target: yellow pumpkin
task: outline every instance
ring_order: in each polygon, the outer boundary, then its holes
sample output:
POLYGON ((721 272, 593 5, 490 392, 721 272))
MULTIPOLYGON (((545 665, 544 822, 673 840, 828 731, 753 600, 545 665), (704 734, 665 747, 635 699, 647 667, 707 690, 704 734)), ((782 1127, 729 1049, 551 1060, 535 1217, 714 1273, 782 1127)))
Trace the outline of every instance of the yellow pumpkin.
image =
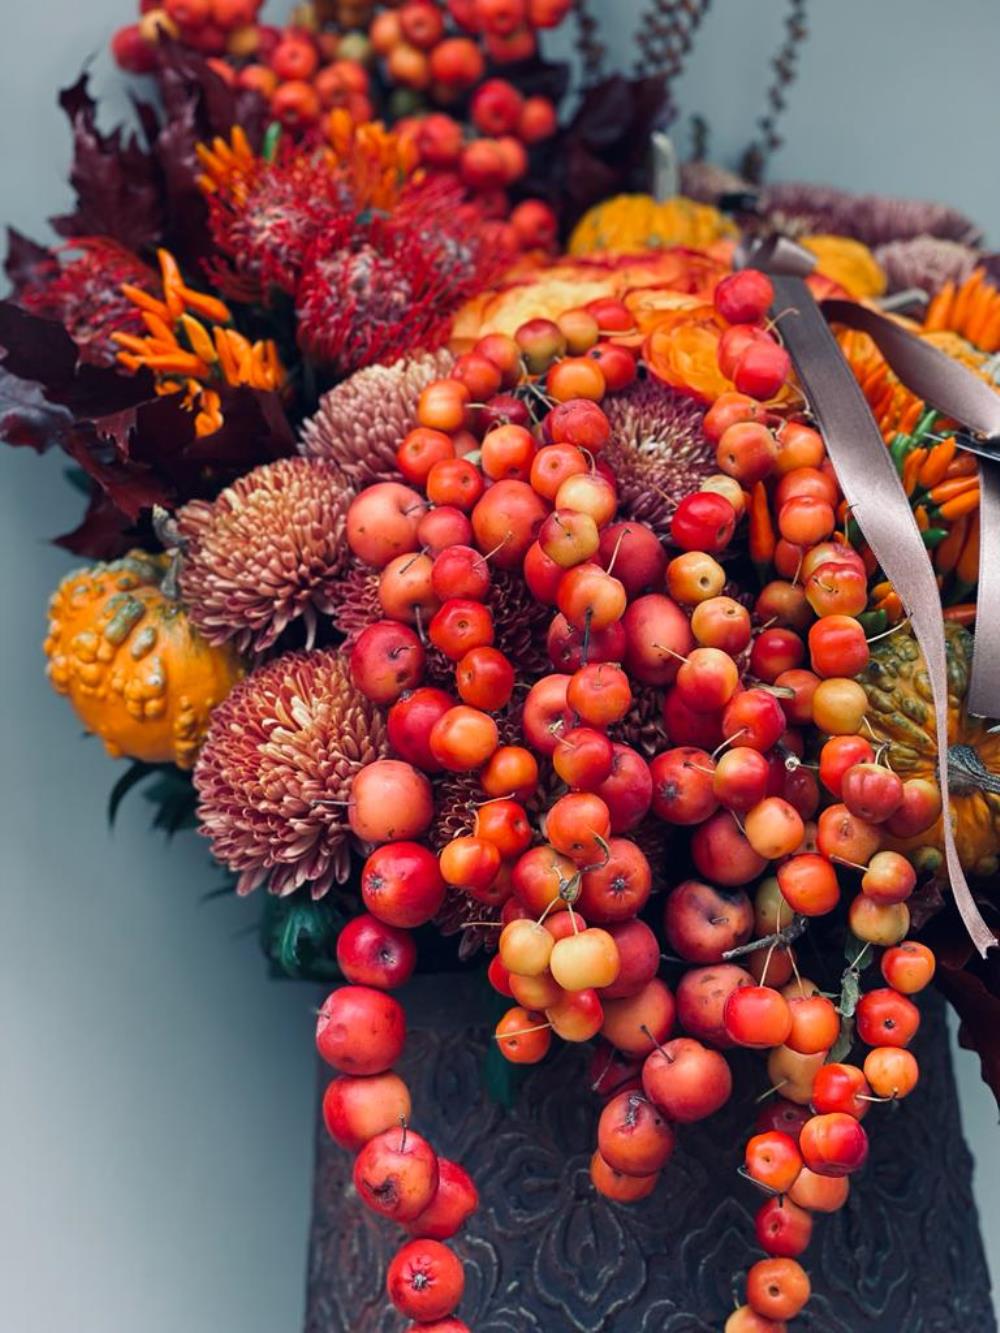
MULTIPOLYGON (((1000 864, 1000 733, 990 732, 988 724, 969 715, 965 705, 971 661, 972 636, 961 626, 947 624, 949 707, 949 777, 951 792, 951 816, 959 855, 966 872, 981 877, 995 874, 1000 864)), ((937 746, 934 730, 934 711, 923 657, 912 634, 900 631, 872 645, 871 660, 861 678, 869 698, 868 718, 876 742, 887 744, 886 761, 901 778, 937 778, 937 746)), ((941 820, 929 830, 895 845, 920 864, 934 870, 943 862, 941 820)))
POLYGON ((601 253, 612 254, 633 253, 676 246, 703 248, 724 237, 737 234, 734 225, 714 207, 678 195, 660 202, 645 194, 622 194, 594 206, 580 219, 569 240, 569 254, 579 256, 601 253))
POLYGON ((839 235, 817 234, 801 238, 801 244, 815 256, 817 272, 841 286, 849 295, 858 300, 881 296, 886 288, 886 275, 868 247, 853 238, 839 235))
POLYGON ((98 735, 111 755, 153 762, 171 762, 190 769, 206 732, 211 711, 245 673, 239 656, 228 647, 213 647, 193 628, 181 604, 162 590, 170 559, 136 550, 119 559, 69 574, 50 600, 48 633, 44 646, 48 661, 47 675, 56 691, 67 696, 86 729, 98 735))

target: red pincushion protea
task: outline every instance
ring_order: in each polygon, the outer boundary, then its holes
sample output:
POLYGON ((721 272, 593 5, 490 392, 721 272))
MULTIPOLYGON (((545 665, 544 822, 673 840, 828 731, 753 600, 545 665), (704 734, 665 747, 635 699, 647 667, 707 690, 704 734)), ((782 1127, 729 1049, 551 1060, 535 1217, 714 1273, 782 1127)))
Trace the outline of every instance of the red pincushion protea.
POLYGON ((110 238, 97 236, 75 238, 52 253, 47 260, 34 265, 16 295, 17 304, 31 313, 61 323, 77 344, 83 361, 106 366, 113 365, 119 349, 111 337, 116 332, 139 334, 145 332, 139 308, 122 293, 121 285, 127 283, 151 293, 158 292, 156 275, 131 252, 110 238))
POLYGON ((237 891, 245 895, 266 881, 271 892, 285 896, 308 884, 315 899, 324 895, 335 881, 343 882, 348 876, 350 836, 346 805, 353 777, 360 768, 385 754, 387 745, 383 714, 353 687, 344 657, 334 650, 285 654, 257 670, 239 684, 213 714, 211 726, 194 771, 201 831, 211 840, 214 857, 238 875, 237 891))
POLYGON ((183 553, 179 587, 191 618, 209 642, 216 644, 232 640, 241 651, 268 649, 293 621, 303 618, 309 647, 315 634, 317 614, 331 614, 338 604, 340 583, 351 558, 345 535, 347 509, 353 496, 331 463, 294 457, 261 466, 235 481, 212 502, 192 501, 177 513, 177 529, 183 553))

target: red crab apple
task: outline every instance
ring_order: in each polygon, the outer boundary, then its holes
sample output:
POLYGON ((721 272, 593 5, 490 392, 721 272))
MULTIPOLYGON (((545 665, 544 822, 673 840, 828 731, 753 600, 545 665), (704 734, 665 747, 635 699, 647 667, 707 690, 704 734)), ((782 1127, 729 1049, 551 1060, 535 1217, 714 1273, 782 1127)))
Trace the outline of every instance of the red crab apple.
POLYGON ((338 965, 349 982, 387 990, 403 985, 413 973, 416 963, 416 945, 410 933, 386 924, 367 912, 354 918, 345 925, 337 939, 336 954, 338 965))
POLYGON ((381 991, 364 986, 348 985, 332 992, 324 1002, 317 1019, 316 1046, 321 1057, 343 1073, 367 1075, 384 1073, 399 1057, 405 1043, 406 1027, 404 1012, 397 1000, 381 991))
POLYGON ((425 664, 425 650, 417 634, 407 626, 394 620, 381 620, 367 627, 359 636, 350 652, 349 663, 353 684, 370 700, 381 705, 392 704, 405 692, 420 684, 425 664))
POLYGON ((733 815, 728 811, 720 810, 695 829, 691 841, 692 858, 699 874, 721 886, 734 887, 748 883, 762 874, 767 866, 766 860, 754 851, 733 815))
POLYGON ((443 904, 445 887, 438 860, 427 847, 413 841, 397 841, 378 847, 366 861, 361 874, 361 894, 366 907, 375 917, 391 926, 406 929, 422 925, 433 917, 443 904))
POLYGON ((583 873, 578 904, 588 920, 596 924, 622 922, 635 917, 645 905, 652 889, 652 871, 647 859, 636 843, 624 838, 612 837, 607 842, 607 861, 583 873))
POLYGON ((348 807, 348 818, 352 830, 362 842, 377 843, 418 837, 426 831, 432 821, 434 808, 430 784, 425 776, 411 765, 402 761, 382 759, 374 761, 359 770, 353 779, 348 807))
POLYGON ((454 1317, 448 1317, 430 1322, 423 1321, 409 1325, 404 1333, 472 1333, 468 1325, 463 1321, 454 1317))
POLYGON ((422 687, 400 697, 388 712, 387 727, 390 744, 401 759, 427 772, 439 771, 440 767, 430 750, 429 737, 434 724, 455 705, 456 700, 442 689, 422 687))
POLYGON ((611 771, 607 778, 596 788, 596 792, 608 807, 611 818, 611 831, 615 834, 627 833, 638 825, 648 812, 652 801, 653 785, 649 765, 637 751, 625 745, 615 742, 612 748, 611 771))
POLYGON ((726 889, 692 879, 681 882, 669 895, 664 912, 664 928, 670 946, 686 961, 703 964, 722 963, 724 952, 749 941, 754 921, 753 906, 747 894, 740 888, 726 889))
POLYGON ((432 1239, 412 1240, 400 1249, 390 1263, 387 1275, 387 1292, 392 1303, 404 1316, 418 1321, 422 1326, 448 1317, 460 1302, 464 1287, 464 1271, 460 1260, 446 1245, 432 1239))
POLYGON ((694 1037, 717 1047, 731 1047, 733 1043, 726 1030, 723 1017, 726 1002, 732 990, 755 985, 753 977, 741 967, 734 964, 719 963, 714 965, 692 968, 686 972, 677 986, 676 995, 678 1024, 694 1037))
POLYGON ((322 1111, 326 1129, 338 1145, 355 1153, 370 1139, 408 1118, 411 1112, 411 1100, 407 1085, 396 1073, 388 1072, 367 1076, 340 1075, 329 1084, 324 1095, 322 1111))
POLYGON ((381 482, 366 488, 351 503, 347 517, 347 539, 352 551, 363 561, 381 569, 398 555, 417 550, 419 546, 418 525, 427 508, 426 501, 416 490, 396 482, 381 482))
POLYGON ((732 1088, 732 1079, 728 1064, 720 1053, 691 1038, 679 1037, 653 1050, 647 1057, 642 1069, 642 1084, 647 1095, 673 1122, 691 1123, 711 1115, 728 1101, 732 1088))
POLYGON ((479 1198, 475 1184, 466 1170, 458 1164, 444 1157, 438 1157, 438 1187, 430 1203, 416 1218, 405 1224, 407 1230, 412 1236, 445 1240, 457 1233, 478 1206, 479 1198))
POLYGON ((606 570, 613 570, 614 575, 624 584, 628 597, 632 599, 645 592, 650 592, 662 586, 667 560, 665 551, 655 533, 643 524, 629 521, 610 524, 602 530, 600 537, 599 561, 606 570))
POLYGON ((656 976, 660 961, 660 946, 655 934, 646 923, 638 919, 632 919, 609 925, 606 929, 613 939, 618 950, 620 965, 618 977, 611 985, 603 987, 601 993, 604 1000, 621 999, 638 994, 656 976))
POLYGON ((661 1176, 659 1171, 646 1176, 629 1176, 612 1168, 603 1158, 597 1149, 591 1157, 590 1170, 591 1180, 597 1192, 604 1197, 616 1202, 623 1203, 635 1202, 651 1194, 661 1176))
POLYGON ((651 1041, 665 1041, 674 1024, 675 1004, 673 996, 667 985, 655 976, 642 990, 631 996, 621 999, 607 1000, 604 1005, 605 1016, 601 1031, 606 1040, 623 1053, 637 1056, 649 1053, 651 1041))
POLYGON ((758 1242, 767 1254, 774 1256, 796 1257, 805 1251, 810 1241, 812 1232, 812 1219, 810 1213, 786 1197, 774 1196, 761 1205, 755 1217, 755 1229, 758 1242))
POLYGON ((492 551, 494 564, 501 569, 513 569, 520 565, 548 512, 548 505, 527 483, 517 480, 500 480, 487 490, 472 511, 471 520, 477 544, 483 552, 492 551))
POLYGON ((625 632, 621 622, 617 621, 599 631, 591 630, 589 637, 585 631, 574 628, 560 611, 553 618, 548 629, 546 642, 549 658, 556 670, 562 672, 576 672, 583 667, 584 651, 586 647, 587 662, 591 665, 616 663, 625 655, 625 632))
POLYGON ((787 1333, 787 1324, 783 1321, 775 1321, 758 1314, 748 1305, 741 1305, 727 1319, 723 1333, 787 1333))
POLYGON ((353 1176, 355 1188, 362 1199, 370 1208, 382 1215, 403 1223, 415 1219, 431 1202, 438 1188, 439 1172, 437 1156, 427 1141, 403 1124, 386 1130, 372 1138, 362 1147, 355 1161, 353 1176))
POLYGON ((642 1093, 633 1090, 620 1092, 606 1104, 599 1118, 597 1144, 601 1156, 613 1169, 630 1176, 645 1176, 661 1169, 669 1160, 674 1148, 675 1136, 665 1117, 642 1093))
POLYGON ((685 657, 695 645, 688 618, 674 600, 659 594, 650 594, 638 598, 629 605, 623 618, 626 635, 625 665, 630 675, 643 684, 662 685, 671 683, 677 674, 679 659, 685 657))
POLYGON ((806 1166, 819 1175, 837 1177, 851 1174, 863 1166, 868 1154, 868 1142, 866 1132, 855 1117, 843 1112, 833 1112, 815 1116, 804 1125, 800 1135, 799 1146, 806 1166))

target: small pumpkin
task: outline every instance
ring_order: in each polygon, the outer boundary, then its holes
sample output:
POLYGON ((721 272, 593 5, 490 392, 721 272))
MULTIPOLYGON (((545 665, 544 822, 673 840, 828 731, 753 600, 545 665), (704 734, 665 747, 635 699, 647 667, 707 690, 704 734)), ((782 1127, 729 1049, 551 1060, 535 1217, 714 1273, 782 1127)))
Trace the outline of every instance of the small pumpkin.
MULTIPOLYGON (((967 873, 979 876, 995 875, 1000 864, 1000 733, 991 732, 987 723, 969 715, 966 706, 973 638, 965 628, 948 623, 945 628, 947 651, 949 703, 949 777, 951 792, 951 815, 959 857, 967 873)), ((937 778, 937 746, 934 728, 934 710, 923 656, 912 634, 901 630, 872 645, 870 662, 861 677, 869 699, 868 719, 876 742, 887 743, 886 761, 901 778, 937 778)), ((927 869, 936 869, 943 863, 941 820, 928 831, 895 845, 927 869)))
POLYGON ((881 296, 885 291, 887 283, 885 272, 869 248, 859 241, 847 236, 828 234, 816 234, 801 238, 801 244, 815 256, 817 272, 840 286, 854 299, 859 300, 881 296))
POLYGON ((713 207, 679 195, 660 202, 646 194, 621 194, 592 207, 576 225, 569 242, 569 254, 580 256, 600 253, 611 254, 633 253, 676 246, 703 248, 724 237, 735 235, 733 223, 713 207))
POLYGON ((101 738, 112 757, 125 756, 149 762, 171 762, 190 769, 205 735, 212 710, 246 672, 237 654, 229 647, 211 647, 192 626, 182 605, 163 589, 170 558, 135 550, 120 559, 74 572, 64 579, 50 601, 48 634, 44 646, 48 659, 47 676, 57 692, 66 695, 86 728, 101 738))

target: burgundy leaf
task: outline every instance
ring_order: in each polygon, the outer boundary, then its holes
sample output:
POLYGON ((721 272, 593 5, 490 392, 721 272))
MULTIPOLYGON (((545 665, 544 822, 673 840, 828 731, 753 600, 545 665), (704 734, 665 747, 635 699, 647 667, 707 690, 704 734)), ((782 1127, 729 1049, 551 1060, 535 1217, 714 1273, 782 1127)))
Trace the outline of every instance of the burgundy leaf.
POLYGON ((15 296, 31 284, 35 277, 51 268, 53 257, 50 250, 25 236, 12 227, 7 228, 7 248, 4 270, 15 296))
POLYGON ((33 448, 39 453, 54 444, 62 444, 73 420, 65 408, 48 403, 39 384, 21 379, 6 372, 4 365, 0 362, 0 440, 13 446, 33 448))
POLYGON ((54 544, 78 556, 96 560, 110 560, 121 556, 137 543, 140 537, 130 520, 104 490, 94 486, 85 516, 76 528, 54 539, 54 544))
POLYGON ((958 1036, 959 1044, 965 1049, 975 1051, 979 1056, 983 1081, 989 1086, 1000 1105, 1000 997, 977 972, 967 969, 953 971, 947 968, 940 968, 937 974, 937 985, 954 1007, 960 1019, 958 1036))

